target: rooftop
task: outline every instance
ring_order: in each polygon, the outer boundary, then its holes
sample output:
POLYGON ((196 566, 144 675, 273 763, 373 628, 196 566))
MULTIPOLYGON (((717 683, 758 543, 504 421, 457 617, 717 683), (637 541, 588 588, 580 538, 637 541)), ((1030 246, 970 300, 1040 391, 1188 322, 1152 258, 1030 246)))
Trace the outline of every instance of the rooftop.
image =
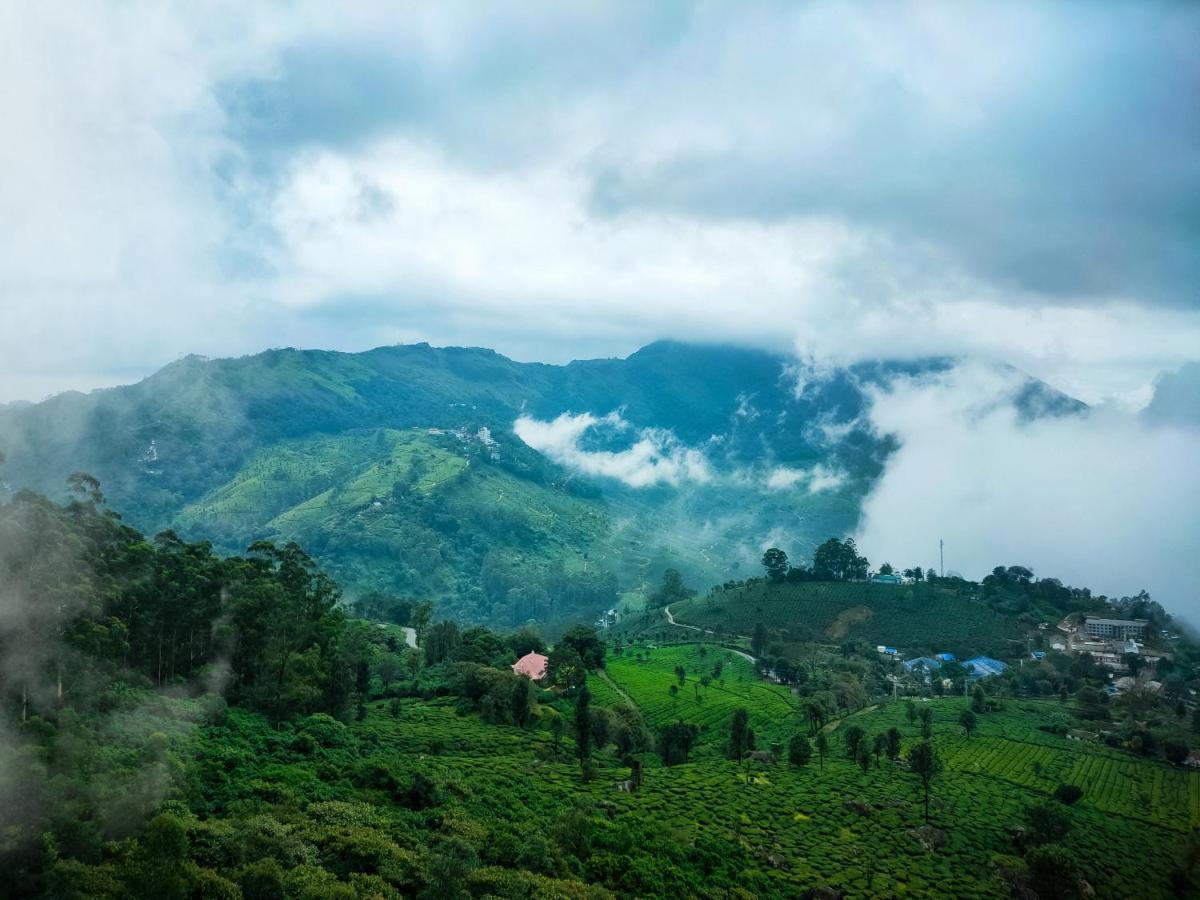
POLYGON ((548 659, 545 655, 535 652, 529 652, 512 665, 513 672, 524 675, 535 681, 539 681, 545 676, 548 659))
POLYGON ((1148 620, 1135 619, 1134 620, 1105 618, 1101 617, 1088 616, 1085 622, 1103 625, 1120 626, 1132 626, 1143 627, 1148 624, 1148 620))
POLYGON ((971 671, 973 677, 987 677, 1001 674, 1008 668, 1007 664, 999 660, 983 656, 979 656, 964 661, 962 665, 971 671))

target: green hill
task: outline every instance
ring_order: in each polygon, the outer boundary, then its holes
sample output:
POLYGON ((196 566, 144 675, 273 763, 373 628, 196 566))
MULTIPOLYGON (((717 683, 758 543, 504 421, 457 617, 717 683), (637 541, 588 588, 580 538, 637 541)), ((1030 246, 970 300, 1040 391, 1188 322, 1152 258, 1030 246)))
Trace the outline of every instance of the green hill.
MULTIPOLYGON (((752 349, 659 342, 622 359, 576 361, 564 366, 521 363, 479 348, 386 347, 362 353, 276 350, 237 359, 183 358, 135 385, 0 407, 0 449, 6 456, 0 489, 26 487, 60 498, 68 474, 89 471, 131 524, 151 534, 171 526, 187 539, 209 539, 232 551, 259 537, 295 537, 320 558, 351 594, 373 588, 412 592, 452 603, 455 613, 504 625, 534 609, 538 618, 563 607, 557 597, 571 595, 566 607, 598 613, 614 594, 566 584, 555 572, 609 573, 622 591, 639 594, 669 566, 682 569, 693 584, 708 585, 755 563, 767 541, 802 559, 829 536, 853 533, 864 498, 894 446, 865 422, 869 388, 896 377, 947 369, 953 361, 873 362, 808 376, 799 391, 794 359, 752 349), (552 441, 537 452, 515 435, 514 424, 521 415, 546 422, 564 414, 586 414, 596 421, 566 452, 552 441), (639 481, 616 475, 665 460, 664 475, 639 481), (411 489, 396 490, 414 452, 423 466, 411 489), (535 571, 559 583, 516 584, 516 573, 535 571), (673 453, 696 461, 694 476, 679 476, 673 453), (496 442, 494 448, 474 438, 484 427, 496 442), (820 472, 821 488, 810 490, 805 479, 820 472), (595 466, 577 465, 585 452, 595 466)), ((1030 379, 1008 399, 1029 415, 1071 413, 1079 404, 1030 379)))
POLYGON ((522 476, 492 460, 478 439, 422 430, 377 429, 287 442, 256 452, 229 481, 186 506, 171 523, 183 533, 210 535, 224 549, 235 550, 259 539, 300 542, 340 582, 354 588, 443 599, 442 612, 468 620, 486 619, 514 625, 532 618, 545 620, 590 613, 594 608, 616 604, 616 533, 606 507, 594 498, 574 494, 564 485, 522 476))
POLYGON ((675 622, 746 636, 762 621, 774 639, 789 642, 814 641, 829 643, 852 641, 896 647, 909 657, 946 650, 957 654, 1011 656, 1014 649, 1020 649, 1023 632, 1015 619, 998 613, 980 601, 968 587, 923 583, 903 586, 867 583, 819 582, 773 584, 760 581, 672 605, 675 622))

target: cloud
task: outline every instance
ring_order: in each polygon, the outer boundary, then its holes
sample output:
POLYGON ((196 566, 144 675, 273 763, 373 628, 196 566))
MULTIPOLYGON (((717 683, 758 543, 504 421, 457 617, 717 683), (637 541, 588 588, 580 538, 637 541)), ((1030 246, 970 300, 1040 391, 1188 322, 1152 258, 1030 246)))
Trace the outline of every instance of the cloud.
POLYGON ((793 488, 799 485, 804 485, 809 493, 815 494, 838 489, 845 483, 845 476, 823 465, 816 465, 809 469, 801 469, 783 466, 776 467, 769 472, 766 481, 766 487, 770 490, 784 490, 793 488))
POLYGON ((0 400, 127 380, 187 352, 227 356, 285 344, 347 349, 411 340, 491 346, 519 358, 553 361, 625 353, 656 337, 733 341, 799 351, 807 359, 833 361, 943 353, 1005 359, 1087 400, 1144 393, 1159 372, 1195 359, 1200 323, 1192 289, 1200 266, 1194 234, 1200 140, 1187 104, 1198 86, 1190 39, 1200 12, 1187 3, 1010 3, 649 5, 435 5, 330 7, 324 4, 171 6, 143 3, 77 6, 51 2, 5 7, 0 30, 12 38, 0 64, 8 139, 0 150, 0 215, 13 226, 0 254, 0 400))
POLYGON ((1131 594, 1145 587, 1172 612, 1200 620, 1200 477, 1200 428, 1150 423, 1114 405, 1078 415, 1021 422, 1012 406, 1000 400, 1011 395, 1019 374, 966 363, 932 378, 899 380, 886 390, 875 389, 870 417, 879 431, 896 435, 901 445, 866 501, 857 538, 870 558, 908 565, 937 566, 938 539, 946 539, 946 567, 978 579, 996 565, 1024 564, 1047 576, 1113 596, 1131 594))
POLYGON ((675 486, 685 482, 706 483, 712 480, 713 474, 706 458, 700 450, 684 446, 669 432, 658 429, 638 429, 632 444, 621 451, 581 449, 580 444, 588 431, 600 425, 624 431, 632 428, 616 411, 600 418, 589 413, 577 414, 565 413, 548 422, 522 416, 514 422, 514 432, 527 444, 556 462, 582 474, 616 479, 631 487, 642 488, 662 484, 675 486))

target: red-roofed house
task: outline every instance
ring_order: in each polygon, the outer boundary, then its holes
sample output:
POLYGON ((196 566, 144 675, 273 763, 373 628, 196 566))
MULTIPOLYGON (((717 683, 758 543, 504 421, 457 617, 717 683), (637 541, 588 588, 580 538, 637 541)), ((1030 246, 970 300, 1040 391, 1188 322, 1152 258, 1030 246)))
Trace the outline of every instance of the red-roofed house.
POLYGON ((524 675, 534 681, 540 681, 545 675, 548 661, 548 657, 536 652, 530 652, 513 664, 512 669, 515 673, 524 675))

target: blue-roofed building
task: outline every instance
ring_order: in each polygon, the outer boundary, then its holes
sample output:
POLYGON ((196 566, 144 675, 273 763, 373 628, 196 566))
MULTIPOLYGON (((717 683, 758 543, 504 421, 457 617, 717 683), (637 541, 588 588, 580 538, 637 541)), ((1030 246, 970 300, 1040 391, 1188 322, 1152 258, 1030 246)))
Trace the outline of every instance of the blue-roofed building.
POLYGON ((956 660, 956 656, 952 653, 946 652, 936 653, 934 658, 942 662, 953 662, 956 660))
POLYGON ((1045 659, 1046 655, 1046 651, 1036 650, 1031 651, 1031 658, 1035 660, 1041 660, 1045 659))
POLYGON ((871 583, 883 584, 903 585, 903 577, 892 574, 877 574, 871 578, 871 583))
POLYGON ((930 657, 919 657, 909 660, 905 660, 902 664, 906 671, 916 677, 922 678, 927 684, 932 676, 940 671, 941 665, 938 660, 930 657))
POLYGON ((906 670, 911 671, 918 669, 924 669, 930 671, 937 671, 941 669, 941 664, 937 659, 929 657, 919 657, 913 659, 904 661, 903 665, 906 670))
POLYGON ((961 665, 968 670, 969 679, 976 679, 997 676, 1003 673, 1008 667, 1005 662, 984 656, 978 656, 964 661, 961 665))

